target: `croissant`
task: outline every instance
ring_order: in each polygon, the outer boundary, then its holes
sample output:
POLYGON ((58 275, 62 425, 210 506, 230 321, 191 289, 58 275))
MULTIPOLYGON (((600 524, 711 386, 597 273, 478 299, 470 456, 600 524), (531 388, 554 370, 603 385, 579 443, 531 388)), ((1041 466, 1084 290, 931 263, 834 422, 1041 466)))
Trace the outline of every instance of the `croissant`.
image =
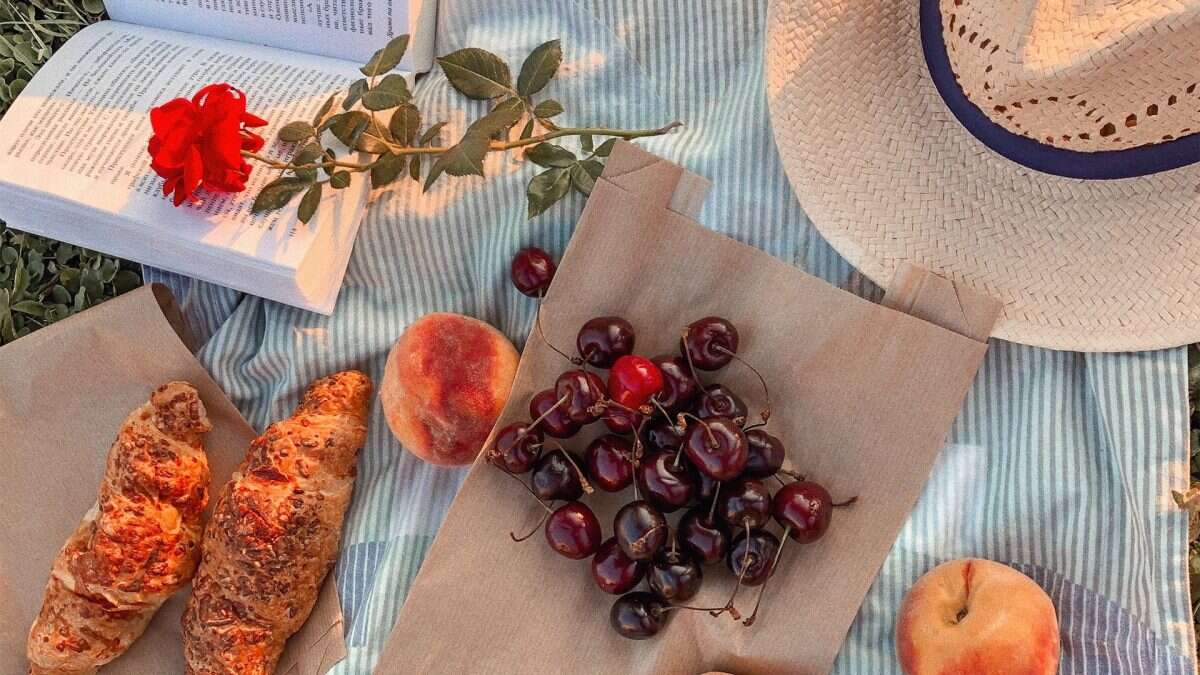
POLYGON ((89 674, 122 654, 142 634, 155 612, 171 595, 190 580, 199 560, 202 513, 208 501, 209 469, 201 438, 212 429, 196 388, 186 382, 172 382, 155 389, 148 402, 128 415, 109 451, 106 469, 98 499, 54 560, 41 610, 30 630, 26 648, 30 674, 89 674))
POLYGON ((285 641, 302 626, 314 606, 322 581, 335 562, 344 515, 352 494, 358 452, 365 439, 371 380, 359 371, 345 371, 317 381, 310 386, 293 416, 270 426, 263 435, 253 441, 242 465, 220 492, 202 541, 202 559, 183 618, 184 653, 189 675, 270 675, 281 656, 285 641))

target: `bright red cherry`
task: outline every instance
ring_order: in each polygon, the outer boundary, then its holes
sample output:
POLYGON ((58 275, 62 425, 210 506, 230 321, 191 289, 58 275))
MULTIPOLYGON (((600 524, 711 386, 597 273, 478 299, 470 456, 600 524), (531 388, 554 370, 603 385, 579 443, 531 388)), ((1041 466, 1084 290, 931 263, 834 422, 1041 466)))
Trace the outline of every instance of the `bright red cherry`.
POLYGON ((556 266, 553 260, 547 252, 539 248, 531 247, 519 250, 511 264, 510 275, 514 286, 522 293, 531 297, 545 296, 556 271, 556 266))
POLYGON ((786 485, 777 490, 772 501, 772 514, 779 523, 786 528, 790 537, 801 543, 811 543, 822 537, 828 528, 831 521, 833 503, 829 492, 820 484, 810 481, 797 481, 786 485))
POLYGON ((601 530, 599 522, 591 509, 581 502, 570 502, 556 509, 548 518, 545 527, 545 535, 548 543, 558 553, 568 558, 579 559, 591 556, 599 549, 601 542, 601 530))
POLYGON ((651 360, 635 355, 625 355, 617 359, 610 369, 608 385, 608 394, 617 403, 628 408, 636 409, 645 404, 663 388, 664 380, 662 371, 651 360))

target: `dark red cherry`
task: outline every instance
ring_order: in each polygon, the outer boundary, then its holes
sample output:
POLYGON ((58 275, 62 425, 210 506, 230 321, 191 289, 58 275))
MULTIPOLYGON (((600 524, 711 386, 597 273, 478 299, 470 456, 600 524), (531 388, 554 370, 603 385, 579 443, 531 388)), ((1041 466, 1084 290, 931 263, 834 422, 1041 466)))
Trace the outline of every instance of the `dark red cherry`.
POLYGON ((765 582, 773 572, 774 561, 780 545, 779 539, 766 530, 752 530, 749 534, 743 533, 737 536, 733 541, 727 556, 727 566, 735 577, 741 576, 745 569, 741 584, 748 586, 756 586, 765 582))
POLYGON ((767 478, 777 473, 782 467, 785 457, 785 452, 782 442, 777 438, 761 429, 752 429, 745 432, 748 443, 748 456, 746 465, 743 471, 743 476, 755 478, 767 478))
POLYGON ((594 555, 601 545, 601 530, 599 522, 591 509, 581 502, 570 502, 555 510, 548 518, 545 527, 546 540, 554 551, 570 559, 581 559, 594 555))
POLYGON ((694 497, 696 490, 696 481, 686 461, 676 462, 676 453, 654 453, 645 456, 636 469, 636 480, 644 497, 664 512, 672 512, 688 505, 694 497))
POLYGON ((627 320, 619 317, 608 316, 590 319, 582 327, 577 336, 577 348, 581 357, 589 364, 598 368, 609 369, 618 358, 634 353, 635 335, 633 327, 627 320))
POLYGON ((702 571, 700 565, 685 548, 664 547, 656 557, 651 565, 647 575, 649 586, 657 596, 670 603, 684 602, 694 597, 701 587, 702 579, 702 571))
POLYGON ((708 517, 707 510, 700 508, 693 508, 682 517, 677 528, 677 536, 680 543, 691 552, 703 564, 707 565, 723 561, 729 547, 729 536, 725 529, 716 521, 708 517))
POLYGON ((695 505, 704 506, 710 505, 711 501, 718 492, 717 487, 720 483, 709 476, 696 470, 697 488, 693 502, 695 505))
POLYGON ((631 411, 614 406, 608 406, 605 410, 602 419, 604 423, 612 432, 620 434, 627 434, 634 433, 643 423, 646 417, 640 413, 631 411))
POLYGON ((652 451, 669 452, 674 453, 682 447, 684 435, 673 422, 663 419, 658 419, 650 423, 645 433, 645 442, 652 451))
POLYGON ((636 409, 645 404, 662 389, 664 381, 662 373, 652 361, 643 357, 634 355, 627 355, 619 357, 609 370, 608 387, 608 395, 621 406, 632 409, 636 409))
POLYGON ((659 510, 645 500, 639 500, 627 504, 620 509, 614 518, 614 535, 623 553, 632 560, 650 560, 665 544, 669 531, 667 520, 659 510))
POLYGON ((577 424, 584 425, 598 420, 602 412, 597 406, 606 395, 604 383, 596 374, 580 370, 573 370, 562 373, 556 381, 555 392, 558 398, 569 396, 566 407, 568 417, 577 424))
POLYGON ((692 362, 698 369, 710 371, 722 368, 732 360, 731 353, 737 353, 739 340, 736 328, 726 319, 710 316, 691 323, 682 339, 681 354, 690 355, 692 362))
POLYGON ((743 400, 728 388, 720 384, 713 384, 706 387, 700 395, 695 408, 695 414, 699 417, 725 416, 735 420, 745 420, 749 410, 743 400))
POLYGON ((770 492, 764 483, 755 479, 745 479, 724 485, 720 495, 720 503, 718 507, 719 516, 733 531, 744 530, 747 525, 753 529, 761 528, 768 523, 772 514, 772 504, 770 492))
POLYGON ((790 537, 801 543, 811 543, 822 537, 830 525, 833 505, 829 492, 820 484, 810 481, 798 481, 789 483, 778 489, 772 501, 772 514, 779 523, 787 529, 790 537))
POLYGON ((618 598, 614 603, 610 612, 610 622, 614 629, 623 637, 636 640, 647 639, 657 634, 666 622, 669 614, 666 610, 667 605, 651 593, 643 592, 633 592, 618 598))
POLYGON ((618 492, 629 486, 633 481, 634 469, 632 460, 633 454, 632 442, 620 436, 609 434, 597 438, 589 445, 585 453, 588 474, 597 487, 608 492, 618 492))
POLYGON ((539 248, 531 247, 522 249, 516 254, 511 264, 510 273, 513 284, 522 293, 528 296, 537 297, 546 293, 556 271, 556 264, 547 252, 539 248))
POLYGON ((549 436, 556 438, 568 438, 574 436, 580 429, 581 425, 573 421, 569 416, 567 410, 567 402, 559 403, 561 396, 553 389, 548 389, 535 394, 530 401, 529 408, 530 417, 534 420, 540 420, 537 424, 537 428, 549 436))
POLYGON ((661 370, 663 377, 663 384, 662 388, 655 398, 662 407, 672 414, 691 409, 700 389, 699 385, 693 377, 683 357, 668 355, 659 355, 650 360, 661 370))
POLYGON ((498 431, 494 445, 488 456, 489 462, 513 474, 522 474, 532 469, 540 451, 540 445, 544 440, 541 431, 530 427, 528 423, 513 423, 498 431))
POLYGON ((578 499, 583 493, 582 482, 577 468, 580 464, 577 457, 568 458, 562 450, 554 450, 543 454, 535 465, 531 479, 531 489, 542 501, 572 501, 578 499))
POLYGON ((612 537, 603 542, 593 558, 591 565, 592 575, 598 587, 606 593, 621 594, 632 590, 644 577, 648 562, 630 559, 621 549, 616 538, 612 537))
POLYGON ((706 474, 718 481, 727 481, 739 476, 746 464, 748 453, 748 442, 744 433, 735 421, 727 417, 720 416, 704 418, 689 423, 684 440, 684 449, 689 459, 699 472, 706 474))

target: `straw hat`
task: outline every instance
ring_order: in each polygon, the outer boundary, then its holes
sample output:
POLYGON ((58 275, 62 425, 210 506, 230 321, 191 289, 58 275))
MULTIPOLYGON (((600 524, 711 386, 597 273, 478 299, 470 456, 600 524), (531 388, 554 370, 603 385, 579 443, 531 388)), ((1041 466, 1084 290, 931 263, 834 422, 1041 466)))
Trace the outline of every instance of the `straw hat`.
POLYGON ((1027 344, 1080 351, 1145 350, 1200 341, 1200 163, 1200 0, 1127 0, 1123 2, 1044 0, 773 0, 768 17, 768 92, 774 131, 789 178, 813 223, 841 254, 875 282, 885 285, 900 262, 909 261, 988 293, 1005 304, 994 336, 1027 344))

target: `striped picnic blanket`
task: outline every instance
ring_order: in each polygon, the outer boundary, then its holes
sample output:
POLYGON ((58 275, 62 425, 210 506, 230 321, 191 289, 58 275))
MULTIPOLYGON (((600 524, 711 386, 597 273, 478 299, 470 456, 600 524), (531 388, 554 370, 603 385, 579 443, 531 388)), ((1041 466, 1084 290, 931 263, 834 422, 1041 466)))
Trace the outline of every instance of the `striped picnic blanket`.
MULTIPOLYGON (((923 494, 867 597, 838 659, 836 673, 896 673, 892 632, 896 608, 911 582, 942 560, 977 555, 1014 564, 1047 589, 1059 609, 1065 673, 1192 673, 1196 663, 1186 571, 1186 518, 1173 507, 1169 491, 1187 486, 1186 356, 1183 349, 1137 354, 1084 354, 1056 352, 995 341, 923 494)), ((679 119, 687 126, 670 136, 642 141, 643 146, 712 179, 715 187, 699 220, 709 226, 862 295, 878 294, 831 249, 807 220, 788 185, 773 143, 764 92, 764 0, 557 0, 442 0, 438 53, 473 45, 497 52, 515 66, 532 47, 555 36, 563 40, 566 67, 548 91, 565 105, 569 122, 648 127, 679 119)), ((379 378, 388 348, 410 322, 428 311, 456 311, 488 321, 522 344, 535 306, 509 286, 504 270, 516 249, 531 243, 562 253, 583 204, 578 195, 532 221, 525 219, 524 186, 534 169, 509 157, 491 157, 485 179, 444 180, 426 196, 410 181, 379 195, 365 219, 335 314, 327 318, 151 270, 148 276, 174 286, 195 329, 209 339, 198 356, 257 428, 291 412, 307 382, 336 369, 358 367, 379 378)), ((333 671, 343 675, 370 672, 415 574, 465 472, 430 467, 401 450, 375 406, 336 575, 346 618, 350 656, 333 671)), ((484 110, 454 92, 436 71, 415 86, 418 106, 451 122, 449 137, 484 110)))

